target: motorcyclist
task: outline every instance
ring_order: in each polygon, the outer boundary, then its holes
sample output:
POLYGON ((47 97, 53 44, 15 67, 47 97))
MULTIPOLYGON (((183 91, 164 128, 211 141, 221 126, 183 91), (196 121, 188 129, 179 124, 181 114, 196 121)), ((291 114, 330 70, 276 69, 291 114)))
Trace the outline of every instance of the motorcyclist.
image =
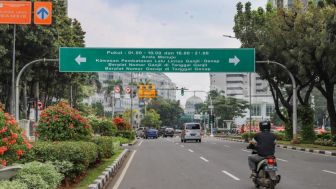
POLYGON ((255 137, 250 141, 250 145, 248 147, 249 149, 253 149, 255 153, 249 156, 248 159, 249 166, 252 171, 252 173, 251 177, 256 177, 257 175, 257 163, 258 163, 264 159, 269 156, 274 156, 275 151, 276 137, 273 133, 270 132, 271 126, 271 125, 270 121, 263 121, 259 123, 260 131, 261 132, 257 133, 255 137))

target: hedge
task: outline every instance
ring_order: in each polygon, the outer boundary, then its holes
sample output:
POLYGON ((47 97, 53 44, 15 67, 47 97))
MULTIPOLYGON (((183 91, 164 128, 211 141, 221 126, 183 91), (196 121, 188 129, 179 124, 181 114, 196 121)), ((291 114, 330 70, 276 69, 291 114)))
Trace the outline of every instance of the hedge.
POLYGON ((114 149, 113 145, 114 139, 111 137, 103 136, 99 136, 101 137, 96 137, 92 139, 92 143, 93 141, 98 147, 98 155, 99 159, 108 158, 112 157, 114 153, 114 149))
POLYGON ((96 162, 98 158, 98 149, 97 145, 92 142, 85 142, 81 141, 73 142, 66 141, 68 142, 39 142, 35 143, 31 153, 31 158, 35 160, 43 162, 50 161, 54 162, 57 161, 67 161, 72 163, 73 167, 64 174, 68 175, 67 180, 69 181, 82 174, 88 169, 88 167, 96 162))
POLYGON ((24 164, 22 169, 17 174, 14 179, 18 181, 27 185, 29 189, 57 189, 63 179, 63 175, 62 174, 57 172, 57 171, 53 165, 48 163, 32 162, 30 163, 24 164))
POLYGON ((0 189, 28 189, 27 185, 26 184, 21 182, 17 180, 12 180, 14 181, 0 181, 0 189))
POLYGON ((127 130, 121 130, 117 131, 116 135, 117 137, 121 137, 126 138, 130 140, 134 140, 136 135, 135 132, 136 131, 131 130, 133 131, 127 130))

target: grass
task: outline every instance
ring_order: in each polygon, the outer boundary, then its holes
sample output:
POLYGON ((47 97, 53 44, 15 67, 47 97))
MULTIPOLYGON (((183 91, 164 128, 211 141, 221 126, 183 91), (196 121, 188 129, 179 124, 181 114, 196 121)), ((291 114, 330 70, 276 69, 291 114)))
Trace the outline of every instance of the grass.
POLYGON ((95 179, 97 179, 106 168, 106 167, 110 166, 117 157, 122 153, 123 149, 118 149, 120 150, 116 150, 114 155, 111 158, 107 159, 103 159, 101 163, 98 166, 88 170, 86 177, 75 187, 73 188, 80 189, 87 189, 90 184, 92 184, 95 179))
POLYGON ((278 141, 277 143, 279 144, 292 146, 306 148, 320 150, 327 150, 336 151, 336 147, 329 146, 325 146, 312 144, 291 144, 290 141, 278 141))

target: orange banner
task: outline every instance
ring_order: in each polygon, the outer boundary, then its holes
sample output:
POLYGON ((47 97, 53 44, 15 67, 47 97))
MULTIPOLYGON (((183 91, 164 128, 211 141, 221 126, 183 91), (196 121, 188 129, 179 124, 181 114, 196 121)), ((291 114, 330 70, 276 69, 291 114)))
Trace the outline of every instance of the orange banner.
POLYGON ((31 24, 31 8, 32 6, 30 1, 0 1, 0 24, 31 24))

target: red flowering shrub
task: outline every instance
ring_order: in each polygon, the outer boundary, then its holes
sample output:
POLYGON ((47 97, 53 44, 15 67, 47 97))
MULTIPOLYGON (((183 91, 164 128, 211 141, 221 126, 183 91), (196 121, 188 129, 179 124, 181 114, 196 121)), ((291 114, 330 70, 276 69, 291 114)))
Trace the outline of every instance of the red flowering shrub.
POLYGON ((117 126, 118 130, 131 130, 131 125, 122 118, 118 117, 117 117, 113 119, 113 123, 117 126))
POLYGON ((15 162, 19 162, 23 160, 24 156, 27 152, 32 147, 21 128, 18 125, 14 117, 4 112, 0 107, 0 138, 1 136, 0 145, 0 167, 3 166, 9 165, 15 162))
POLYGON ((78 140, 86 140, 92 136, 92 130, 90 125, 88 121, 83 117, 79 111, 70 107, 67 103, 61 102, 54 106, 49 106, 48 108, 41 112, 41 116, 38 125, 36 129, 36 133, 37 137, 41 140, 50 141, 55 141, 78 140))

